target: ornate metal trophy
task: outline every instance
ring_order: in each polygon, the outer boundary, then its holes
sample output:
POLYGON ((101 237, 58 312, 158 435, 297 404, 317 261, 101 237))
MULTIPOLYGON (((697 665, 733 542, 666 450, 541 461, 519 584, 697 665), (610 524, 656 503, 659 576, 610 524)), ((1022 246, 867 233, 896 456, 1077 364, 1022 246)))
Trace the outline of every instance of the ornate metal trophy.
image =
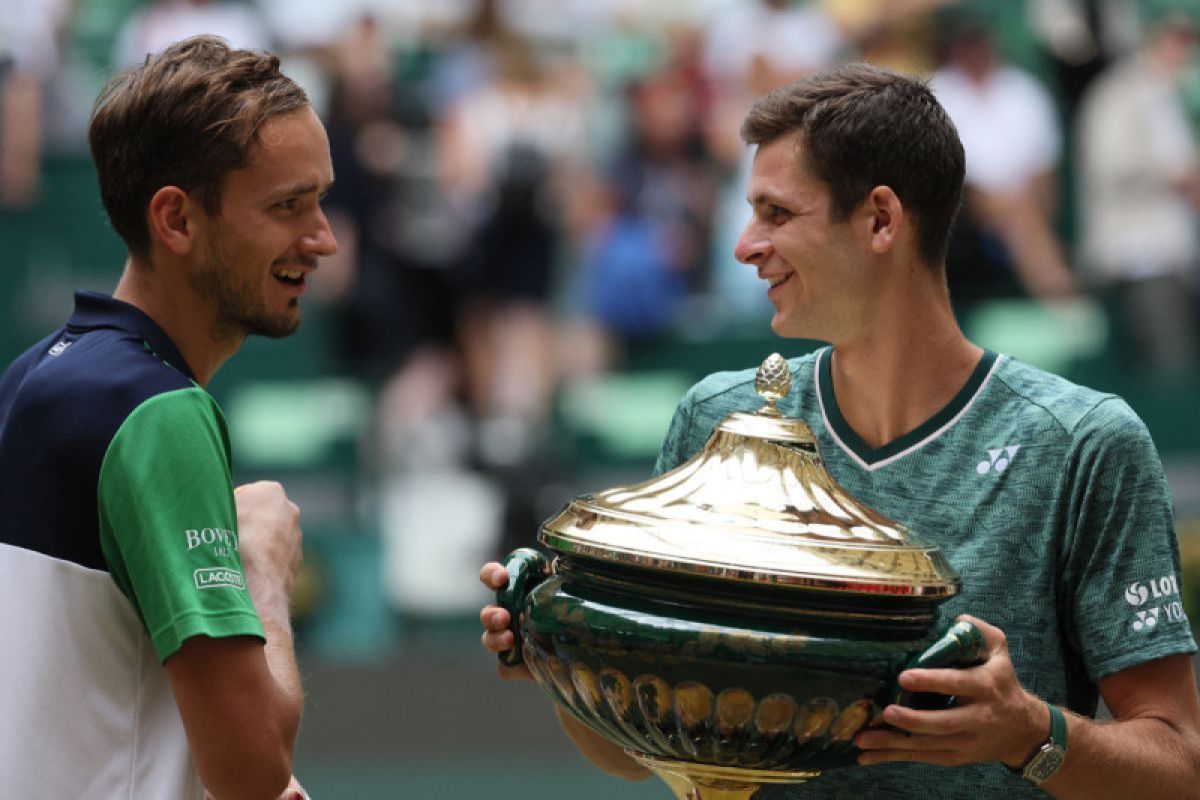
POLYGON ((985 655, 982 634, 965 622, 934 632, 936 605, 959 591, 961 582, 939 550, 900 525, 862 505, 836 484, 824 467, 814 436, 804 421, 783 417, 775 404, 791 390, 787 362, 775 353, 759 369, 755 387, 766 403, 757 413, 735 413, 722 420, 700 454, 672 471, 640 484, 577 497, 541 527, 540 541, 558 554, 552 563, 532 548, 515 551, 505 562, 511 579, 497 599, 513 615, 517 646, 500 657, 508 664, 526 663, 538 683, 567 712, 661 776, 680 800, 747 800, 761 785, 809 781, 825 769, 853 766, 857 752, 852 738, 893 701, 935 708, 950 701, 942 696, 905 696, 896 686, 897 675, 907 667, 975 664, 985 655))

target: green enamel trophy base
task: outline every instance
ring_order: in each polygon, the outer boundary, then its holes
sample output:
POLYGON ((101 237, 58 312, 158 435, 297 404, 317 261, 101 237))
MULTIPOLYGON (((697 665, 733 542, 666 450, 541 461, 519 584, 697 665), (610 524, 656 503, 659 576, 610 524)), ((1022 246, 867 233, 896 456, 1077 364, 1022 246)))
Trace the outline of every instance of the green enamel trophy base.
POLYGON ((749 800, 765 784, 797 784, 819 776, 821 772, 816 770, 786 772, 774 771, 770 772, 732 767, 725 767, 653 758, 626 750, 628 755, 653 772, 669 786, 678 800, 749 800))

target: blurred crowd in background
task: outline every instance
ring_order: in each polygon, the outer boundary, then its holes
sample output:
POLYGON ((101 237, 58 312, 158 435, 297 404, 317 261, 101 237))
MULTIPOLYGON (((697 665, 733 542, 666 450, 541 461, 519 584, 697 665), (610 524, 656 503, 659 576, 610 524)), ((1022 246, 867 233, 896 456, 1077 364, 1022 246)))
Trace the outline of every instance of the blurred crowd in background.
MULTIPOLYGON (((661 353, 659 368, 694 352, 694 372, 751 366, 773 346, 795 356, 797 345, 770 342, 765 285, 731 253, 748 212, 743 190, 751 153, 739 142, 739 123, 752 102, 770 89, 842 61, 863 60, 929 76, 966 147, 968 192, 947 265, 953 301, 970 334, 974 323, 985 345, 997 319, 1014 338, 1043 321, 1031 355, 1097 358, 1140 382, 1190 386, 1200 362, 1200 54, 1198 0, 405 0, 3 0, 0 4, 0 212, 14 237, 36 214, 63 228, 98 225, 97 218, 73 219, 47 198, 48 164, 86 160, 86 128, 92 101, 108 76, 174 40, 199 32, 220 34, 237 46, 274 50, 307 91, 328 129, 337 181, 325 204, 341 248, 315 275, 305 313, 321 320, 323 357, 365 397, 352 448, 356 490, 346 512, 380 541, 381 592, 395 608, 455 612, 477 608, 469 587, 477 564, 533 537, 537 522, 574 490, 597 489, 616 472, 580 474, 579 451, 564 453, 564 420, 617 419, 640 435, 624 474, 645 478, 672 405, 696 373, 636 389, 619 377, 650 373, 646 353, 661 353), (704 355, 739 337, 754 343, 737 364, 704 355)), ((111 276, 110 290, 121 268, 116 261, 84 272, 111 276)), ((26 267, 35 286, 47 274, 33 255, 26 267)))

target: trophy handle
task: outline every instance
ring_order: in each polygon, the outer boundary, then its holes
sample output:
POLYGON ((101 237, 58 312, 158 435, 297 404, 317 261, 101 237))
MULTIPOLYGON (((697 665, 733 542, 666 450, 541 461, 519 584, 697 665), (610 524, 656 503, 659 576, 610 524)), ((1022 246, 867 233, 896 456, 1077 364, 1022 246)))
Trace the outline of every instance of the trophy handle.
MULTIPOLYGON (((949 626, 939 638, 907 664, 905 669, 921 668, 928 669, 977 666, 987 660, 987 646, 982 632, 973 624, 963 619, 949 626)), ((947 709, 954 703, 954 697, 928 692, 912 692, 897 690, 893 703, 923 710, 947 709)))
POLYGON ((549 575, 549 564, 545 556, 531 548, 519 548, 508 555, 502 562, 508 573, 508 584, 496 592, 496 603, 510 614, 509 630, 514 634, 514 644, 512 648, 499 654, 499 661, 506 666, 517 666, 523 663, 521 636, 518 625, 520 610, 526 598, 536 585, 549 575))

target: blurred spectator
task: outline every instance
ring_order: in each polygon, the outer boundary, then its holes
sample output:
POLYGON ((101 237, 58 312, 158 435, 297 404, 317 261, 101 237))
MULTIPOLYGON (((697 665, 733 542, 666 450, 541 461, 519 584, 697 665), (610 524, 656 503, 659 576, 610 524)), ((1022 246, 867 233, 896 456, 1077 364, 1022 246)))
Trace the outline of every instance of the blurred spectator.
POLYGON ((1084 99, 1079 126, 1081 241, 1082 263, 1091 279, 1107 291, 1131 361, 1159 375, 1184 375, 1195 368, 1197 355, 1196 286, 1200 268, 1200 221, 1200 169, 1195 132, 1190 124, 1180 94, 1179 80, 1195 57, 1200 8, 1193 2, 1155 3, 1143 47, 1101 76, 1084 99))
POLYGON ((853 42, 861 60, 912 74, 926 74, 934 68, 935 11, 956 4, 961 0, 822 0, 821 5, 839 26, 847 40, 853 42))
POLYGON ((948 14, 946 61, 932 78, 934 90, 958 129, 966 153, 966 191, 964 207, 951 242, 947 267, 951 296, 960 311, 975 302, 1005 295, 1028 295, 1043 301, 1075 294, 1076 281, 1067 263, 1053 223, 1058 209, 1057 169, 1061 154, 1061 133, 1056 108, 1050 94, 1029 74, 1003 61, 993 45, 985 17, 969 9, 948 14))
POLYGON ((609 211, 590 236, 584 264, 586 300, 590 316, 621 340, 665 333, 673 326, 677 312, 700 278, 700 272, 707 259, 714 194, 714 178, 703 134, 704 90, 683 64, 672 64, 653 73, 629 86, 630 125, 628 138, 607 174, 609 211))
POLYGON ((444 113, 438 149, 443 189, 462 226, 461 240, 466 244, 460 275, 463 298, 459 328, 464 357, 467 393, 473 415, 480 421, 479 452, 485 462, 511 466, 529 455, 545 423, 556 382, 555 337, 547 304, 562 243, 564 207, 572 196, 584 157, 583 111, 569 69, 547 70, 525 41, 508 37, 494 45, 495 71, 488 82, 464 94, 444 113))
POLYGON ((706 53, 707 65, 714 78, 721 83, 750 83, 759 87, 774 86, 819 69, 839 57, 845 42, 836 24, 817 3, 782 0, 756 0, 748 3, 739 3, 724 13, 711 30, 706 53))
POLYGON ((836 23, 819 3, 784 0, 758 0, 738 4, 711 20, 704 61, 715 87, 716 97, 708 128, 708 147, 724 171, 720 183, 712 256, 712 287, 721 301, 721 311, 736 319, 761 320, 763 310, 769 306, 756 274, 732 257, 734 246, 749 214, 745 196, 753 149, 745 147, 738 134, 742 118, 755 100, 775 88, 832 65, 842 58, 849 44, 836 23))
POLYGON ((422 281, 413 277, 414 269, 402 245, 401 190, 413 157, 413 142, 398 102, 402 91, 395 79, 396 67, 393 53, 374 15, 366 14, 348 27, 328 51, 329 91, 326 122, 337 181, 326 200, 330 222, 342 244, 337 255, 326 264, 314 287, 323 298, 342 302, 342 358, 351 369, 374 384, 401 365, 413 351, 434 336, 429 322, 436 316, 449 317, 445 301, 436 304, 422 281))
POLYGON ((454 104, 465 94, 487 83, 495 68, 495 47, 519 37, 507 25, 498 0, 476 0, 472 10, 441 46, 433 78, 433 85, 435 110, 440 112, 454 104))
POLYGON ((1073 128, 1079 102, 1092 81, 1116 59, 1127 55, 1137 48, 1140 39, 1139 0, 1027 0, 1028 23, 1034 36, 1048 58, 1055 82, 1060 89, 1065 118, 1073 128))
POLYGON ((705 67, 717 89, 719 103, 712 131, 716 154, 731 164, 741 160, 743 148, 738 133, 741 118, 754 100, 772 89, 833 64, 842 56, 847 44, 834 20, 815 2, 793 2, 789 0, 755 0, 736 4, 713 19, 705 49, 705 67))
POLYGON ((201 33, 214 34, 227 40, 235 48, 266 49, 270 44, 266 26, 258 12, 249 6, 224 0, 155 0, 128 19, 118 34, 113 56, 113 65, 120 69, 139 63, 150 53, 157 52, 173 42, 201 33))
POLYGON ((0 208, 25 208, 32 204, 38 195, 43 139, 43 111, 46 88, 58 65, 58 43, 60 30, 67 20, 70 8, 68 0, 5 0, 0 6, 0 208))

